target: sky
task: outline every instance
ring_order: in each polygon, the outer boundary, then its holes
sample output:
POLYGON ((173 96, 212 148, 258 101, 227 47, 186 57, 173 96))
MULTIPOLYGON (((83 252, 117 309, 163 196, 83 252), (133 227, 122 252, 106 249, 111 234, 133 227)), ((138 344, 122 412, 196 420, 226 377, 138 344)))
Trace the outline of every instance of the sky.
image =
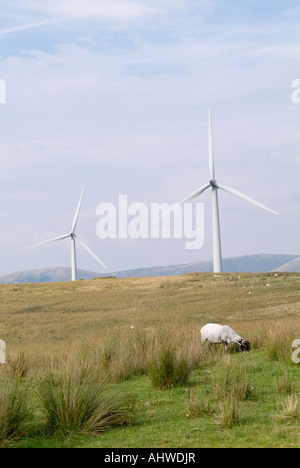
MULTIPOLYGON (((0 274, 29 269, 70 266, 70 241, 66 240, 30 249, 25 246, 70 232, 74 215, 83 186, 85 191, 76 232, 112 271, 150 266, 180 264, 212 259, 211 191, 207 190, 196 202, 204 204, 204 245, 197 250, 185 249, 185 239, 100 239, 97 234, 97 208, 102 202, 118 205, 119 195, 127 195, 129 205, 138 202, 150 207, 151 203, 179 201, 209 180, 208 159, 208 108, 212 111, 216 176, 218 182, 231 186, 277 211, 280 216, 275 216, 226 193, 219 193, 223 258, 262 253, 300 255, 299 189, 300 185, 300 147, 299 143, 300 105, 293 83, 300 78, 300 6, 298 0, 87 0, 0 0, 0 81, 6 85, 6 102, 0 104, 0 274)), ((78 268, 104 273, 103 268, 78 245, 78 268)))

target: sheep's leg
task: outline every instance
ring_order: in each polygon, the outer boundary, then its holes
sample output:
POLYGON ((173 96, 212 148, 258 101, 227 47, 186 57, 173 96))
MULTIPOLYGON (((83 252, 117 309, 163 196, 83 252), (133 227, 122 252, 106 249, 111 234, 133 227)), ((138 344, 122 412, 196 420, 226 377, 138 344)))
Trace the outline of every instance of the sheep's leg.
POLYGON ((227 351, 229 343, 227 342, 225 342, 225 351, 227 351))
POLYGON ((202 341, 202 345, 204 345, 206 341, 208 343, 208 347, 209 351, 210 351, 212 347, 212 343, 208 340, 206 339, 202 341))

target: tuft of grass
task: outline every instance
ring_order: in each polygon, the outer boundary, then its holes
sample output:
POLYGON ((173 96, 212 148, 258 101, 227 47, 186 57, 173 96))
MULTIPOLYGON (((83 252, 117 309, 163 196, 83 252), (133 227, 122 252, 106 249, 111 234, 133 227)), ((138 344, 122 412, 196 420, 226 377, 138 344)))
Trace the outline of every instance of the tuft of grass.
POLYGON ((11 378, 7 377, 0 381, 0 448, 6 446, 13 441, 23 436, 25 436, 28 428, 28 424, 31 419, 31 414, 28 402, 28 395, 25 387, 22 386, 20 378, 15 377, 11 378))
POLYGON ((292 379, 290 372, 286 369, 283 369, 280 376, 276 378, 275 382, 276 388, 276 390, 278 394, 290 394, 294 391, 294 387, 292 379))
POLYGON ((147 350, 149 346, 149 339, 147 336, 145 331, 140 329, 131 329, 119 336, 115 336, 106 342, 102 351, 102 362, 104 369, 110 374, 112 382, 118 382, 132 378, 130 377, 141 375, 146 373, 146 362, 147 350))
POLYGON ((10 377, 20 379, 26 377, 29 371, 29 362, 28 358, 22 350, 14 355, 13 355, 8 359, 8 363, 6 366, 6 372, 10 377))
POLYGON ((122 395, 114 391, 109 391, 106 382, 107 378, 100 378, 97 370, 92 369, 92 365, 87 365, 83 362, 77 366, 75 365, 66 366, 57 376, 51 371, 40 384, 38 395, 46 421, 46 425, 45 430, 47 434, 52 434, 58 432, 62 435, 65 436, 75 433, 81 433, 87 435, 96 435, 106 431, 115 426, 126 424, 130 423, 133 407, 133 400, 131 396, 126 394, 122 395))
POLYGON ((269 330, 266 341, 266 347, 268 358, 271 360, 276 360, 281 362, 290 363, 291 361, 291 345, 293 340, 298 337, 297 333, 300 333, 299 322, 285 322, 280 320, 269 330))
POLYGON ((240 423, 240 413, 241 415, 240 407, 240 403, 238 399, 232 395, 228 397, 222 399, 219 403, 219 412, 216 418, 217 424, 227 427, 231 427, 235 424, 240 423))
POLYGON ((288 395, 288 396, 279 402, 277 412, 272 416, 275 421, 287 424, 298 422, 300 421, 300 400, 297 394, 288 395))
POLYGON ((177 356, 174 348, 168 343, 166 344, 162 344, 158 347, 156 347, 155 352, 153 352, 149 360, 147 368, 147 373, 153 386, 160 389, 169 389, 175 387, 188 385, 188 383, 191 371, 188 361, 183 355, 177 356))
POLYGON ((220 370, 213 378, 213 390, 215 398, 222 400, 224 397, 231 396, 241 401, 249 400, 254 397, 256 393, 256 389, 255 385, 251 382, 248 374, 246 369, 237 367, 232 369, 226 368, 224 370, 220 370))
POLYGON ((188 415, 195 418, 200 417, 211 416, 214 412, 210 399, 208 395, 204 395, 202 389, 198 387, 198 388, 191 390, 188 405, 188 415))

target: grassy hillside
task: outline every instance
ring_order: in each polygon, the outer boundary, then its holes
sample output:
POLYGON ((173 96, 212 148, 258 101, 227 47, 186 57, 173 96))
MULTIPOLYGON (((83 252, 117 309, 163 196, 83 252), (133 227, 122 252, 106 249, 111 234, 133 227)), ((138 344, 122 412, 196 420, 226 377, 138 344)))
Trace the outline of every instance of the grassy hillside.
MULTIPOLYGON (((91 446, 104 447, 143 447, 300 446, 299 365, 293 364, 291 342, 300 336, 300 274, 270 273, 266 274, 188 274, 183 276, 121 279, 107 278, 65 283, 11 285, 0 285, 0 338, 6 341, 8 352, 7 364, 0 367, 3 382, 17 377, 19 388, 26 388, 29 407, 35 404, 30 424, 26 426, 25 439, 18 435, 16 442, 17 446, 34 447, 91 446), (116 391, 135 400, 134 412, 129 421, 98 435, 75 430, 65 438, 62 429, 49 432, 40 394, 35 391, 51 377, 55 395, 59 394, 60 376, 65 375, 73 382, 79 369, 85 374, 97 372, 97 376, 106 377, 109 391, 116 391), (241 335, 251 340, 252 350, 249 354, 236 353, 233 346, 228 354, 218 347, 211 352, 200 346, 199 333, 201 326, 208 322, 228 323, 241 335), (179 379, 160 385, 154 375, 162 378, 164 360, 168 359, 169 374, 175 373, 179 379)), ((0 416, 0 446, 1 442, 1 420, 0 416)))

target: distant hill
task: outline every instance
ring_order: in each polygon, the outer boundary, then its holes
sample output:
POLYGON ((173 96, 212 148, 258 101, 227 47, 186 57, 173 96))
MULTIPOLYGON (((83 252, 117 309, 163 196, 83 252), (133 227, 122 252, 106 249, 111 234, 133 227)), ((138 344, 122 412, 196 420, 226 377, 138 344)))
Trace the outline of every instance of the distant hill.
MULTIPOLYGON (((238 272, 259 273, 268 272, 278 268, 283 264, 291 261, 299 257, 295 255, 289 255, 279 254, 275 255, 267 254, 259 254, 257 255, 253 255, 230 258, 223 260, 223 270, 226 272, 238 272)), ((118 277, 136 277, 159 276, 168 276, 179 275, 187 273, 202 272, 213 272, 213 261, 207 261, 205 262, 198 262, 187 264, 168 266, 161 266, 129 270, 113 273, 112 274, 118 277)))
MULTIPOLYGON (((40 269, 24 271, 16 272, 0 276, 0 284, 21 283, 38 283, 53 282, 70 281, 71 277, 71 268, 65 267, 60 267, 56 268, 40 269)), ((91 272, 83 270, 78 269, 78 277, 84 279, 90 279, 101 276, 99 273, 91 272)))
POLYGON ((282 265, 281 267, 277 268, 276 267, 276 271, 281 272, 289 272, 300 273, 300 257, 297 258, 289 262, 282 265))
MULTIPOLYGON (((279 254, 275 255, 267 254, 260 254, 223 259, 223 267, 224 271, 233 273, 236 272, 260 273, 272 271, 283 271, 300 272, 300 259, 298 255, 289 255, 279 254)), ((83 279, 91 279, 96 277, 115 276, 120 278, 129 277, 171 276, 197 272, 213 272, 213 265, 212 261, 207 262, 198 262, 186 264, 167 266, 161 266, 135 269, 116 272, 112 272, 108 274, 102 274, 78 269, 78 278, 83 279)), ((17 272, 0 276, 0 284, 29 283, 37 283, 52 282, 69 281, 71 277, 71 268, 58 267, 60 268, 54 268, 42 269, 17 272)))

